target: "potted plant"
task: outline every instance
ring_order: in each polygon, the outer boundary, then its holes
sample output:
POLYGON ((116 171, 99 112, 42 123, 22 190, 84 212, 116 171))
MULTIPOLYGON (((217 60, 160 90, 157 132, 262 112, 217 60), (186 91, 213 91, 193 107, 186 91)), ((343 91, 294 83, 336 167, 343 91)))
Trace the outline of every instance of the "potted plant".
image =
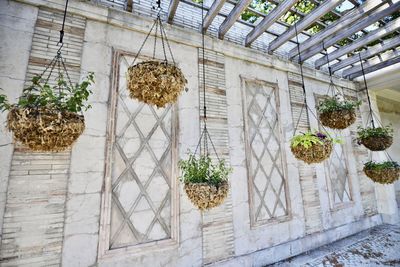
POLYGON ((363 168, 364 172, 369 178, 375 182, 382 184, 390 184, 394 182, 399 179, 400 171, 400 165, 396 162, 392 161, 388 161, 380 163, 376 163, 376 162, 371 161, 366 163, 365 163, 363 168))
POLYGON ((317 109, 320 113, 319 118, 322 124, 327 127, 334 129, 344 129, 348 127, 355 122, 356 118, 356 114, 355 109, 357 107, 361 104, 361 101, 351 101, 341 100, 336 96, 334 97, 329 97, 322 101, 317 107, 317 109))
POLYGON ((309 164, 314 163, 319 163, 328 158, 332 151, 333 147, 333 143, 339 143, 340 141, 332 138, 326 134, 320 132, 314 131, 315 132, 310 131, 297 135, 292 138, 291 143, 291 150, 294 155, 297 159, 301 160, 309 164))
POLYGON ((179 166, 182 172, 180 179, 184 184, 184 189, 188 197, 194 205, 195 205, 201 210, 207 210, 213 208, 222 204, 228 194, 229 189, 228 178, 229 175, 232 171, 232 169, 226 166, 224 160, 219 160, 217 164, 213 164, 211 158, 207 155, 202 155, 197 158, 194 154, 189 154, 189 158, 186 160, 182 160, 179 162, 179 166))
POLYGON ((382 151, 388 148, 392 145, 393 141, 393 129, 390 125, 383 127, 369 127, 365 128, 359 127, 357 133, 357 140, 358 144, 363 144, 367 148, 372 151, 382 151))
POLYGON ((127 75, 127 86, 130 93, 130 97, 151 105, 155 105, 158 107, 163 107, 167 104, 176 102, 178 97, 184 89, 187 82, 181 70, 176 66, 165 61, 154 61, 147 61, 136 64, 128 68, 127 75))
POLYGON ((17 103, 10 104, 5 95, 1 95, 0 100, 0 109, 3 111, 8 110, 7 121, 7 128, 13 132, 15 139, 34 151, 62 151, 71 146, 74 141, 78 138, 85 129, 84 116, 77 113, 92 107, 85 103, 92 92, 88 88, 94 81, 94 74, 90 72, 82 83, 73 85, 65 80, 62 73, 57 76, 55 85, 50 85, 47 81, 43 81, 39 75, 32 78, 32 85, 22 91, 23 92, 17 103))

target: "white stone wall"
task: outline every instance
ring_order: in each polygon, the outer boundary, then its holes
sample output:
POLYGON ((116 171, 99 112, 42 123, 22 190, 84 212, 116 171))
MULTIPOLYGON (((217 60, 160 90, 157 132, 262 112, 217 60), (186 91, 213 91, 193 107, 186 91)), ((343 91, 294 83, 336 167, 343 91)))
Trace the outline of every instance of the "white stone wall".
MULTIPOLYGON (((165 242, 153 242, 115 249, 110 249, 107 239, 109 218, 105 215, 109 208, 106 187, 105 170, 112 163, 107 150, 110 139, 110 122, 115 119, 111 112, 111 96, 115 96, 118 86, 115 74, 120 66, 116 60, 118 53, 136 54, 152 23, 150 19, 120 11, 80 1, 70 1, 69 11, 74 15, 84 17, 86 21, 80 66, 82 75, 89 71, 95 71, 96 83, 92 88, 94 93, 90 100, 93 108, 85 113, 86 130, 72 148, 69 169, 67 196, 65 202, 65 214, 61 261, 64 266, 200 266, 206 263, 215 266, 262 266, 292 256, 357 232, 382 222, 381 215, 374 212, 366 212, 370 206, 379 202, 378 212, 385 214, 384 219, 395 219, 397 215, 385 204, 394 202, 394 186, 377 187, 376 198, 371 198, 375 193, 373 188, 364 185, 357 164, 358 151, 352 141, 354 129, 344 131, 344 147, 350 179, 349 180, 352 196, 350 203, 333 209, 329 197, 330 191, 326 174, 326 165, 322 164, 310 167, 306 174, 300 171, 300 164, 292 155, 289 148, 290 139, 293 134, 293 117, 297 111, 293 109, 291 94, 291 76, 300 73, 297 65, 279 59, 236 44, 206 37, 206 47, 219 55, 223 55, 226 96, 228 143, 229 150, 226 156, 234 170, 231 176, 231 206, 228 213, 201 213, 189 202, 180 185, 178 195, 172 201, 179 212, 171 215, 177 220, 176 237, 165 242), (286 163, 288 214, 283 220, 274 220, 258 225, 252 225, 250 219, 251 210, 246 157, 243 103, 244 80, 273 84, 279 95, 278 99, 282 152, 286 163), (228 228, 219 228, 212 224, 225 214, 231 216, 226 224, 228 228), (221 250, 222 257, 216 257, 211 253, 214 245, 221 250), (209 230, 226 232, 216 235, 210 234, 209 230), (312 215, 312 220, 307 220, 308 215, 312 215), (231 234, 234 240, 229 243, 231 234)), ((188 92, 184 92, 177 103, 178 158, 185 158, 188 149, 195 150, 200 133, 199 110, 199 70, 198 49, 201 45, 201 36, 192 30, 166 25, 166 30, 177 62, 188 80, 188 92)), ((0 84, 8 94, 17 96, 15 85, 22 89, 29 56, 29 33, 23 37, 24 50, 17 46, 21 42, 10 37, 1 40, 6 40, 6 48, 1 50, 1 58, 11 67, 15 58, 19 58, 24 68, 9 72, 1 71, 0 84), (16 85, 8 81, 8 77, 15 74, 16 85), (22 58, 20 50, 27 54, 22 58)), ((64 0, 20 0, 0 3, 5 15, 14 12, 13 17, 32 33, 38 7, 45 5, 47 9, 63 10, 64 0)), ((322 72, 305 68, 307 100, 314 113, 315 95, 323 95, 328 87, 329 77, 322 72)), ((12 151, 10 134, 1 148, 9 152, 1 154, 2 183, 0 189, 0 204, 6 202, 5 185, 8 181, 12 151)), ((335 79, 335 83, 352 91, 357 87, 349 81, 335 79)), ((0 33, 8 36, 17 35, 18 31, 5 25, 0 33)), ((142 56, 150 56, 152 52, 151 41, 142 51, 142 56)), ((10 18, 1 13, 0 27, 10 22, 10 18)), ((312 128, 319 127, 315 119, 309 112, 309 122, 312 128)), ((160 50, 156 57, 163 57, 160 50)))

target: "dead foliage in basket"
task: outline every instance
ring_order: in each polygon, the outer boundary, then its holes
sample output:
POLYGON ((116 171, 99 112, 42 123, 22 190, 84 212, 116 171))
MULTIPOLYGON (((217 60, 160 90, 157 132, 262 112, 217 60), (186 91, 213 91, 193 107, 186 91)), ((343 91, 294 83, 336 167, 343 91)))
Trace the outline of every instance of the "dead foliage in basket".
POLYGON ((185 183, 184 189, 188 197, 194 205, 198 207, 202 211, 211 209, 220 205, 223 203, 228 194, 229 189, 229 185, 227 181, 222 181, 217 186, 206 183, 185 183))
POLYGON ((393 137, 389 136, 369 136, 371 137, 361 138, 359 139, 359 143, 364 145, 367 148, 372 151, 382 151, 388 148, 392 145, 393 141, 393 137))
POLYGON ((145 61, 147 62, 142 62, 128 68, 127 75, 127 87, 130 93, 130 97, 151 105, 157 106, 158 108, 163 107, 167 104, 176 102, 178 97, 184 89, 187 82, 181 70, 173 64, 165 63, 167 62, 151 61, 145 61))
POLYGON ((77 139, 81 135, 85 128, 84 117, 75 113, 65 111, 61 112, 57 110, 45 108, 14 108, 9 111, 7 118, 7 126, 10 131, 13 131, 15 139, 34 151, 50 151, 54 152, 63 151, 70 147, 77 139))
POLYGON ((329 140, 325 140, 322 144, 320 143, 315 143, 311 145, 311 146, 307 148, 301 145, 295 146, 291 146, 291 150, 294 155, 297 159, 301 160, 309 164, 315 163, 319 163, 330 157, 333 147, 333 143, 329 140))
POLYGON ((322 124, 323 125, 332 129, 344 129, 348 127, 356 121, 356 114, 354 109, 348 110, 342 110, 330 111, 321 113, 319 117, 322 124))
POLYGON ((375 182, 382 184, 389 184, 393 183, 397 180, 399 179, 400 173, 400 168, 396 168, 376 169, 369 169, 365 167, 364 168, 364 172, 369 178, 375 182))

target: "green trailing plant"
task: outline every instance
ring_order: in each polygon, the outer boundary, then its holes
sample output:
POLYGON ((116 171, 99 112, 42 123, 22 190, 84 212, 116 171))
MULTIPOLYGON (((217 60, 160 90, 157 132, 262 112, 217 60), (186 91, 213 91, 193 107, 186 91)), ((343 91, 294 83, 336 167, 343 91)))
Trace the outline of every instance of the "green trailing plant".
POLYGON ((94 75, 91 71, 82 83, 77 83, 74 85, 70 84, 65 80, 63 75, 61 74, 57 77, 55 85, 51 86, 48 82, 42 82, 41 76, 34 76, 32 79, 32 85, 24 89, 16 104, 10 104, 6 96, 4 95, 0 95, 0 111, 10 110, 14 108, 44 108, 61 111, 66 111, 75 113, 85 111, 92 106, 86 103, 92 91, 88 88, 94 81, 94 75))
POLYGON ((347 100, 342 101, 336 97, 329 97, 324 100, 317 106, 317 110, 321 113, 346 110, 353 110, 361 105, 361 101, 345 101, 347 100))
POLYGON ((229 175, 232 171, 232 168, 226 166, 224 160, 220 160, 215 164, 213 163, 211 158, 207 155, 202 155, 198 157, 190 153, 188 159, 179 161, 179 166, 182 172, 182 176, 180 177, 180 181, 184 183, 205 183, 211 185, 218 186, 222 182, 227 180, 229 175))
POLYGON ((373 137, 393 137, 394 130, 393 129, 391 124, 384 127, 368 127, 366 128, 358 127, 357 135, 357 139, 359 140, 368 138, 373 137))
POLYGON ((399 163, 398 163, 394 161, 387 161, 379 163, 371 161, 368 162, 364 164, 365 169, 372 170, 378 170, 395 169, 399 169, 400 167, 399 163))
POLYGON ((301 146, 307 149, 312 147, 313 145, 318 144, 323 145, 324 143, 329 141, 333 143, 341 143, 341 139, 333 138, 326 134, 320 132, 314 131, 308 131, 308 132, 297 135, 292 138, 291 143, 291 147, 294 147, 301 146))

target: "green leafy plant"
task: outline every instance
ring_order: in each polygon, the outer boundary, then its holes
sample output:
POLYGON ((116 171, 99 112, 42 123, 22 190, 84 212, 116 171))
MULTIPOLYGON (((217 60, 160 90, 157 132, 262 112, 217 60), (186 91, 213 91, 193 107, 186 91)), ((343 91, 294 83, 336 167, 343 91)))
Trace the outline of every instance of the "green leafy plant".
POLYGON ((365 169, 372 170, 381 170, 392 169, 396 169, 400 168, 400 166, 397 162, 393 161, 387 161, 379 163, 371 161, 368 162, 364 164, 365 169))
POLYGON ((333 138, 326 134, 320 132, 314 131, 308 131, 308 132, 294 136, 291 141, 291 147, 296 147, 300 145, 308 149, 309 148, 313 146, 315 144, 324 144, 324 142, 329 141, 333 142, 334 143, 341 143, 340 139, 333 138))
POLYGON ((340 100, 336 97, 329 97, 324 100, 317 106, 317 110, 321 113, 336 111, 347 110, 352 110, 361 105, 361 101, 342 101, 340 100))
POLYGON ((224 160, 219 160, 218 164, 213 164, 211 159, 208 155, 204 155, 197 157, 193 154, 189 153, 189 158, 186 160, 182 160, 179 162, 179 166, 182 172, 182 176, 180 178, 181 182, 186 183, 205 183, 217 186, 221 182, 227 180, 229 175, 232 171, 232 168, 226 166, 224 160))
POLYGON ((6 96, 4 95, 0 95, 0 110, 3 111, 15 108, 46 108, 55 109, 61 111, 67 111, 76 113, 91 108, 91 105, 85 103, 92 92, 89 87, 94 81, 94 75, 91 71, 83 82, 72 85, 67 82, 62 74, 57 77, 55 85, 51 86, 48 82, 42 82, 41 76, 34 76, 32 79, 32 85, 23 90, 21 97, 19 97, 18 102, 14 104, 10 104, 6 96))
POLYGON ((358 127, 357 135, 357 139, 358 141, 371 137, 393 137, 393 135, 394 131, 391 125, 391 124, 384 127, 375 127, 377 128, 372 127, 362 128, 363 127, 358 127))

